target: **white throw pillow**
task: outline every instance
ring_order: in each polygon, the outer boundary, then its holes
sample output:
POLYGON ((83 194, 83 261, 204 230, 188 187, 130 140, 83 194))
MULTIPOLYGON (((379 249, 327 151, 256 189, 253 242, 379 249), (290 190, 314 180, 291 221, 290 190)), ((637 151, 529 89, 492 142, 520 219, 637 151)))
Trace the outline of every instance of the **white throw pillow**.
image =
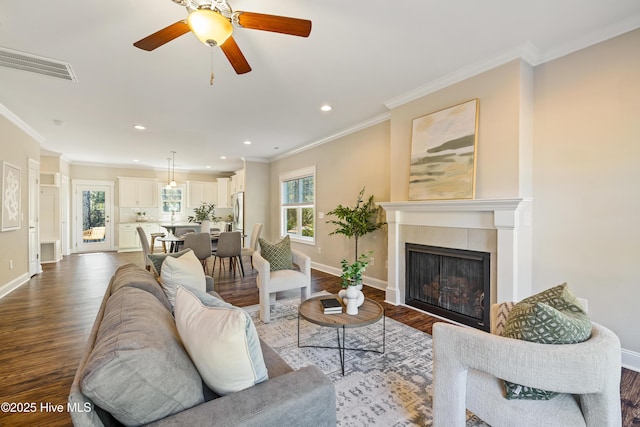
POLYGON ((178 258, 170 257, 166 257, 162 265, 161 272, 161 285, 172 307, 175 307, 175 296, 177 288, 181 285, 190 288, 206 291, 206 280, 201 263, 192 251, 186 253, 178 258))
POLYGON ((210 306, 204 304, 198 296, 198 291, 192 292, 186 288, 179 287, 176 294, 175 319, 180 338, 206 385, 219 395, 224 395, 245 389, 265 380, 268 376, 255 326, 248 315, 244 310, 223 303, 210 306))

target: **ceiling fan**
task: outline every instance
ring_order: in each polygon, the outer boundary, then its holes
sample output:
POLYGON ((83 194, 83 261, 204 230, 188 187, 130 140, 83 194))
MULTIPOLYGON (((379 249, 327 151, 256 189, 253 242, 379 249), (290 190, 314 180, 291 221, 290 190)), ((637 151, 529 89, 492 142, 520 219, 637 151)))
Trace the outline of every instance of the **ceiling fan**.
POLYGON ((312 22, 308 20, 265 14, 239 11, 233 11, 226 0, 172 0, 177 4, 185 6, 189 13, 187 20, 181 20, 146 37, 134 43, 134 46, 147 51, 151 51, 191 31, 205 44, 212 47, 219 46, 238 75, 250 72, 251 68, 232 35, 233 26, 244 28, 287 34, 302 37, 309 37, 312 22))

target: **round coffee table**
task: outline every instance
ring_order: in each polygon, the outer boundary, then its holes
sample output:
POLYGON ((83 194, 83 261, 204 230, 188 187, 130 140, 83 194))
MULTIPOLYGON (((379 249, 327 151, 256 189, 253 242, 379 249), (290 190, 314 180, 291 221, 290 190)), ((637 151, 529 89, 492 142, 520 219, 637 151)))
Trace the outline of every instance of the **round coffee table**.
POLYGON ((343 312, 335 314, 325 314, 320 300, 336 298, 340 301, 342 300, 336 295, 323 295, 325 296, 314 297, 306 300, 300 304, 298 312, 298 347, 328 348, 339 350, 342 372, 344 376, 345 350, 354 350, 372 352, 383 354, 385 351, 385 330, 386 326, 385 322, 384 309, 379 303, 370 299, 366 298, 363 303, 358 309, 358 314, 353 315, 346 314, 346 308, 343 303, 343 312), (346 348, 345 343, 346 329, 366 326, 377 322, 382 318, 382 351, 359 348, 346 348), (301 318, 311 323, 321 326, 335 328, 337 333, 337 347, 310 345, 300 345, 300 320, 301 318), (342 330, 342 338, 340 335, 340 330, 342 330))

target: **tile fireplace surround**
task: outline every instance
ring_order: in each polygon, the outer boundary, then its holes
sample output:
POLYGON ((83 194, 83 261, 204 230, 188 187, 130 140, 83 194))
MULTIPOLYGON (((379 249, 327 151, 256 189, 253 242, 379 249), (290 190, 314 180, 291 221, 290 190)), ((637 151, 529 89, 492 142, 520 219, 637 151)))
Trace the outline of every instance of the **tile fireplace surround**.
POLYGON ((477 250, 491 253, 490 279, 491 283, 491 302, 518 301, 531 294, 531 248, 532 244, 531 229, 531 199, 519 198, 510 199, 481 199, 434 201, 417 201, 383 202, 377 203, 385 209, 388 226, 388 278, 386 292, 386 301, 395 305, 403 305, 405 301, 405 243, 413 243, 452 248, 477 250))

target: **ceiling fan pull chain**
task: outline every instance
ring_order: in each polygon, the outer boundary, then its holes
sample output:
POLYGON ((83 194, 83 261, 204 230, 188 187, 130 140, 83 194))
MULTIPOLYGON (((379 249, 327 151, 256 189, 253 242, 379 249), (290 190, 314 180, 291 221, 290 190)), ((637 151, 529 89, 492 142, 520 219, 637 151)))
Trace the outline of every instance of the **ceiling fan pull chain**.
POLYGON ((211 49, 211 68, 210 81, 210 85, 213 85, 214 81, 213 61, 213 46, 211 49))

